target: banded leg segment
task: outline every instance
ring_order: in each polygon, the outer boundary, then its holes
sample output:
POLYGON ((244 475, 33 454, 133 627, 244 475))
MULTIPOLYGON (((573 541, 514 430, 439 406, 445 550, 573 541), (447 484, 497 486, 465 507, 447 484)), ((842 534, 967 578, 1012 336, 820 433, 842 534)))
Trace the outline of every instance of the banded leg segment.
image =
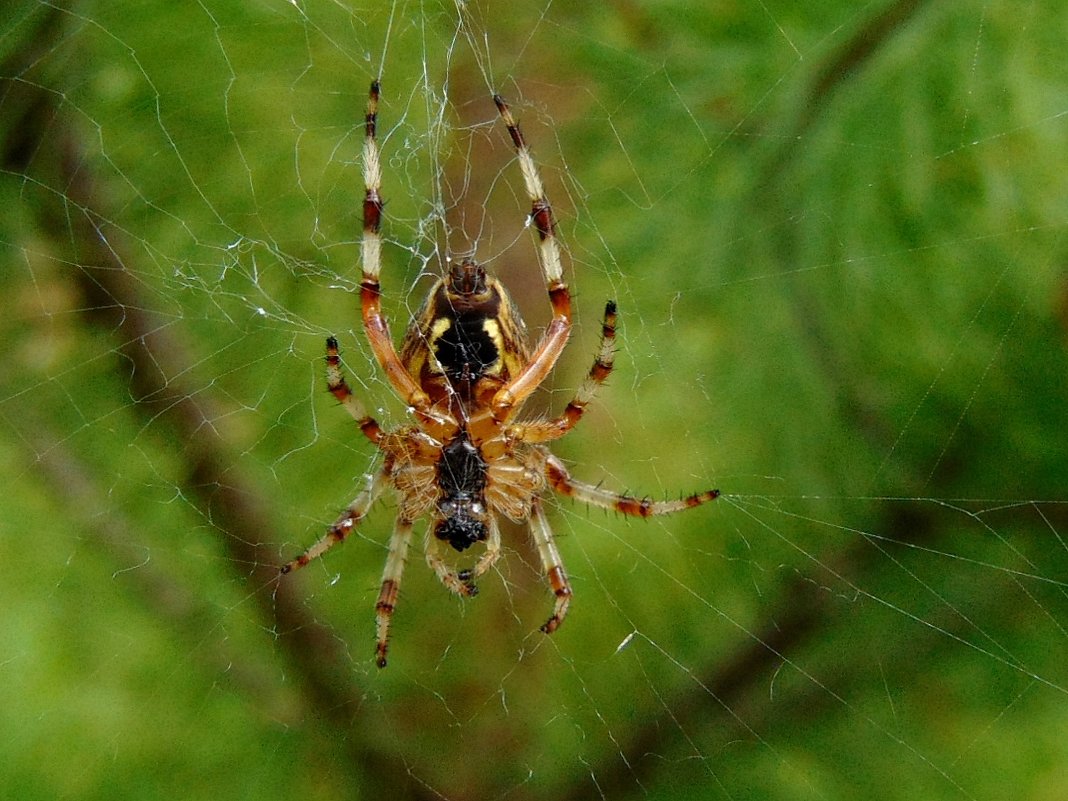
POLYGON ((549 454, 546 461, 546 475, 550 485, 556 492, 594 506, 617 511, 624 514, 643 518, 669 514, 695 507, 714 500, 721 494, 718 489, 704 491, 673 501, 657 501, 613 492, 600 487, 573 479, 561 461, 553 455, 549 454))
POLYGON ((380 469, 369 482, 367 487, 359 493, 346 510, 319 540, 297 557, 281 567, 279 571, 283 574, 302 568, 348 536, 366 515, 376 499, 389 484, 389 479, 384 469, 380 469))
POLYGON ((389 630, 399 594, 399 589, 412 533, 413 521, 398 517, 389 544, 389 551, 383 572, 381 588, 376 606, 376 663, 379 668, 384 668, 387 663, 387 657, 389 630))
POLYGON ((563 279, 563 272, 556 232, 556 225, 551 205, 546 196, 541 178, 519 126, 512 115, 509 107, 501 95, 494 95, 493 99, 504 122, 514 145, 527 192, 532 204, 530 219, 538 230, 540 243, 539 252, 540 261, 550 292, 557 287, 566 289, 563 279))
POLYGON ((570 431, 581 419, 587 407, 593 400, 599 387, 607 380, 613 370, 616 332, 617 309, 614 301, 608 301, 605 308, 600 347, 594 362, 576 395, 569 403, 561 415, 551 420, 517 424, 510 429, 510 433, 515 439, 530 443, 542 443, 558 439, 570 431))
POLYGON ((551 530, 540 501, 536 499, 531 507, 530 526, 544 574, 554 594, 555 602, 552 615, 540 628, 546 634, 552 634, 562 623, 567 613, 572 594, 572 590, 551 530))
POLYGON ((367 413, 365 408, 348 386, 340 367, 340 359, 338 351, 338 343, 335 337, 330 337, 326 340, 327 384, 329 390, 358 424, 363 434, 373 443, 378 444, 382 436, 381 428, 377 421, 367 413))
POLYGON ((363 205, 363 233, 361 243, 362 276, 361 285, 361 305, 364 328, 373 352, 391 384, 402 400, 418 412, 428 412, 430 404, 429 398, 405 368, 396 351, 380 304, 381 240, 380 231, 383 207, 381 196, 381 167, 376 135, 378 106, 380 86, 377 80, 371 84, 365 122, 365 137, 363 149, 363 174, 365 186, 365 197, 363 205))
POLYGON ((569 290, 563 278, 563 269, 552 207, 546 196, 541 178, 519 126, 512 115, 509 106, 499 94, 493 98, 515 148, 527 193, 532 205, 529 218, 537 230, 539 239, 539 261, 545 278, 553 315, 529 363, 503 387, 496 394, 493 400, 494 416, 499 420, 506 419, 511 411, 528 397, 542 383, 554 366, 568 340, 571 326, 571 303, 569 290))

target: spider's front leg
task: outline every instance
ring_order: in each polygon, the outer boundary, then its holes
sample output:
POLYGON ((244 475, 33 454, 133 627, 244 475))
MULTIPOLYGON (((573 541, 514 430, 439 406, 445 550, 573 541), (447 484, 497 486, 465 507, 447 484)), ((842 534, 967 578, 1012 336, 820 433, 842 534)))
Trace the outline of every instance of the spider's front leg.
POLYGON ((541 627, 541 631, 547 634, 553 633, 562 623, 567 613, 572 595, 572 589, 564 568, 553 534, 539 500, 535 499, 531 508, 530 523, 531 530, 538 552, 543 571, 555 597, 555 603, 553 613, 541 627))
MULTIPOLYGON (((558 458, 546 451, 545 475, 551 487, 559 493, 595 506, 617 511, 630 516, 646 517, 671 514, 715 500, 721 494, 716 489, 699 492, 675 501, 657 501, 612 492, 597 486, 574 480, 558 458)), ((545 574, 557 600, 553 614, 541 628, 546 634, 555 631, 563 621, 570 603, 572 591, 550 528, 539 501, 535 499, 530 518, 530 523, 545 574)))
POLYGON ((394 531, 389 543, 389 552, 383 572, 381 588, 376 606, 376 663, 379 668, 384 668, 387 663, 387 656, 389 631, 398 596, 400 583, 404 568, 413 526, 413 521, 398 517, 396 521, 394 531))

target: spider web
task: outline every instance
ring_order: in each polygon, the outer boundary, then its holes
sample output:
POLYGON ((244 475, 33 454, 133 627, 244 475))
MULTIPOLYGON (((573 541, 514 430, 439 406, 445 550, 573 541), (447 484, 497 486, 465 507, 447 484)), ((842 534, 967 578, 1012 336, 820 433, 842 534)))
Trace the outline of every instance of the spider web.
POLYGON ((3 783, 21 798, 207 797, 618 798, 1057 798, 1064 789, 1068 559, 1065 226, 1065 18, 1042 4, 827 3, 809 10, 775 2, 652 5, 404 3, 359 6, 313 0, 289 3, 16 4, 4 26, 0 99, 4 355, 0 389, 5 587, 3 783), (534 409, 562 409, 593 360, 605 298, 618 299, 622 317, 616 372, 578 429, 554 447, 579 479, 660 498, 718 486, 718 502, 674 517, 635 522, 549 498, 550 517, 576 593, 567 622, 551 639, 537 631, 552 602, 522 528, 505 529, 505 557, 469 602, 448 596, 414 550, 406 572, 386 671, 373 667, 373 610, 394 508, 386 501, 341 548, 280 583, 276 566, 316 539, 374 468, 374 451, 324 390, 322 340, 338 335, 349 383, 387 426, 408 419, 379 373, 359 327, 357 281, 363 108, 370 79, 380 76, 385 201, 384 302, 396 339, 447 259, 475 252, 510 288, 534 333, 549 317, 517 165, 489 95, 501 91, 519 116, 557 210, 578 330, 534 409))

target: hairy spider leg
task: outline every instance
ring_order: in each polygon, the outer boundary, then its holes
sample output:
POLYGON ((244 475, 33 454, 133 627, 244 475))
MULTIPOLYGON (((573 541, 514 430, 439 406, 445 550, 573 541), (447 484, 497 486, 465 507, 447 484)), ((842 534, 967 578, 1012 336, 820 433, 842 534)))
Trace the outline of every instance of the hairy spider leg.
POLYGON ((566 616, 572 595, 572 589, 568 579, 550 526, 541 505, 540 499, 535 498, 531 508, 530 528, 539 556, 542 568, 555 597, 555 602, 552 615, 541 627, 541 631, 547 634, 553 633, 561 624, 566 616))
POLYGON ((489 531, 485 544, 485 551, 473 568, 471 579, 478 578, 494 566, 501 556, 501 537, 496 515, 490 515, 488 527, 489 531))
POLYGON ((413 527, 413 521, 398 516, 389 544, 389 551, 383 571, 381 588, 376 606, 376 663, 379 668, 384 668, 387 663, 387 655, 390 624, 395 609, 413 527))
POLYGON ((537 229, 539 240, 539 261, 545 278, 553 315, 529 362, 496 393, 492 402, 493 417, 499 421, 507 420, 516 409, 549 375, 567 343, 571 327, 571 303, 569 290, 563 278, 563 270, 552 207, 546 196, 540 175, 518 124, 512 115, 509 107, 500 95, 494 95, 493 99, 512 139, 516 152, 528 196, 532 204, 529 218, 537 229))
POLYGON ((382 437, 381 427, 375 419, 367 413, 365 408, 348 386, 340 367, 340 361, 337 339, 331 336, 326 340, 327 384, 329 390, 358 424, 363 434, 373 443, 377 445, 382 437))
POLYGON ((551 454, 546 455, 546 476, 551 487, 558 493, 590 505, 617 511, 626 515, 644 518, 670 514, 699 506, 718 498, 721 494, 717 488, 693 494, 674 501, 659 501, 613 492, 600 487, 573 479, 559 458, 551 454))
MULTIPOLYGON (((653 501, 608 491, 597 486, 574 480, 558 458, 546 451, 546 476, 553 489, 563 495, 603 508, 615 510, 628 515, 643 517, 669 514, 698 506, 719 497, 719 490, 713 490, 697 493, 676 501, 653 501)), ((550 528, 541 506, 541 499, 535 499, 532 509, 530 523, 543 568, 556 599, 553 614, 540 629, 547 634, 553 633, 561 624, 569 607, 572 591, 550 528)))
POLYGON ((445 544, 434 536, 434 520, 429 527, 425 539, 425 555, 428 566, 433 570, 443 585, 452 592, 463 597, 473 597, 479 593, 474 581, 490 569, 501 557, 501 538, 499 526, 495 515, 490 515, 487 523, 488 533, 485 543, 485 551, 472 569, 456 570, 451 567, 445 557, 448 552, 445 544))
POLYGON ((557 439, 568 433, 581 419, 587 407, 595 397, 598 389, 607 379, 613 370, 616 332, 617 309, 614 301, 607 301, 605 308, 599 350, 592 366, 576 394, 559 416, 551 420, 541 420, 516 424, 510 427, 508 433, 514 439, 529 443, 543 443, 557 439))
POLYGON ((365 122, 365 137, 363 149, 363 174, 365 186, 365 198, 363 204, 363 233, 361 243, 362 276, 360 293, 363 325, 371 348, 394 389, 403 401, 420 416, 435 419, 430 413, 430 399, 405 368, 396 351, 380 303, 381 291, 380 282, 382 241, 380 232, 383 207, 381 196, 381 168, 376 136, 377 110, 380 93, 380 83, 376 80, 371 83, 365 122))
POLYGON ((479 591, 473 582, 473 577, 470 570, 457 571, 450 566, 442 552, 447 553, 445 544, 434 536, 435 517, 428 528, 425 539, 425 556, 427 564, 435 573, 442 584, 453 593, 463 597, 474 597, 479 591))
POLYGON ((375 501, 386 487, 390 485, 389 477, 383 467, 369 481, 367 486, 359 493, 346 510, 319 540, 294 559, 280 568, 280 573, 285 574, 303 567, 346 538, 363 519, 375 501))

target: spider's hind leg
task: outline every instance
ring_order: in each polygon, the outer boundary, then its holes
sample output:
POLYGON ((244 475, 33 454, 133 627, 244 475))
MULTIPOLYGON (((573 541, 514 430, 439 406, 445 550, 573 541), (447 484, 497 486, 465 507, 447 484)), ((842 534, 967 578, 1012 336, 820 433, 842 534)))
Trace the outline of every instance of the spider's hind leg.
POLYGON ((362 159, 365 194, 363 205, 363 232, 361 242, 361 265, 362 275, 360 287, 361 311, 364 329, 373 352, 398 396, 421 416, 430 414, 430 402, 427 395, 408 372, 396 352, 381 305, 381 289, 380 282, 382 245, 381 228, 384 205, 380 192, 382 179, 380 155, 377 142, 377 114, 380 91, 380 83, 376 80, 371 83, 365 121, 365 134, 362 159))
POLYGON ((593 400, 598 389, 611 375, 614 365, 617 312, 616 302, 610 300, 605 305, 600 346, 595 360, 577 393, 560 415, 553 419, 514 424, 509 429, 510 436, 527 443, 545 443, 562 437, 578 424, 588 406, 593 400))
POLYGON ((493 99, 513 143, 531 208, 528 218, 537 231, 539 246, 539 259, 553 311, 553 315, 528 363, 495 394, 492 403, 494 419, 505 420, 537 389, 551 371, 566 345, 571 329, 571 300, 569 290, 563 276, 563 268, 552 206, 547 198, 541 177, 521 130, 508 105, 500 95, 494 95, 493 99))

